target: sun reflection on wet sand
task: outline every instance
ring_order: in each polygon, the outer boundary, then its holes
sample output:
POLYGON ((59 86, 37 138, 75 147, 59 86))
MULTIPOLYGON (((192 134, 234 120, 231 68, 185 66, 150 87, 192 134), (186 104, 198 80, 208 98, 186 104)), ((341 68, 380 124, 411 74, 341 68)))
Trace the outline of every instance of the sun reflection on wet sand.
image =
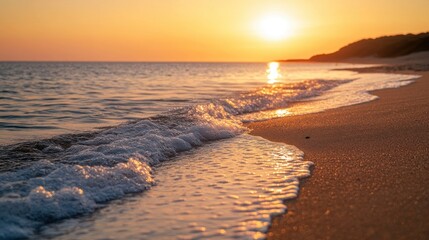
POLYGON ((275 111, 275 115, 278 115, 276 116, 281 117, 291 115, 291 112, 287 109, 279 109, 275 111))
POLYGON ((267 74, 268 82, 269 84, 273 84, 277 82, 279 77, 281 76, 280 74, 279 67, 279 63, 277 62, 271 62, 269 63, 268 64, 267 74))

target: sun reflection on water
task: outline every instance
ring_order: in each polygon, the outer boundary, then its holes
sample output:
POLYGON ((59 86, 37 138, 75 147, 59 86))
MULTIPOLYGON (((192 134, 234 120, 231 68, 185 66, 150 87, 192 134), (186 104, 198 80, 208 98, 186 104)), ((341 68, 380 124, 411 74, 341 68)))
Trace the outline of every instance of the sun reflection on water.
POLYGON ((281 76, 280 74, 279 67, 279 63, 277 62, 271 62, 269 63, 268 64, 267 74, 268 82, 269 84, 273 84, 277 82, 279 77, 281 76))

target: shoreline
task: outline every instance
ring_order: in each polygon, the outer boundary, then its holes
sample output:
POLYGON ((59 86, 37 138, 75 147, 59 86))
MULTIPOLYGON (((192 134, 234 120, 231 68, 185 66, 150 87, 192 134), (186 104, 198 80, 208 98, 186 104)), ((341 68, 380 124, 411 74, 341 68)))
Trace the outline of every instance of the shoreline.
MULTIPOLYGON (((429 123, 429 71, 419 71, 421 77, 412 84, 395 89, 384 89, 370 92, 380 98, 373 101, 312 114, 274 119, 266 121, 246 124, 252 130, 251 134, 263 137, 274 142, 282 142, 294 145, 305 153, 305 160, 314 162, 315 166, 310 177, 301 182, 301 189, 297 199, 287 202, 288 212, 274 219, 268 233, 268 239, 426 239, 429 235, 429 224, 426 219, 429 214, 429 191, 427 187, 429 183, 429 139, 428 135, 429 123)), ((417 73, 398 69, 397 73, 417 73)), ((374 71, 386 72, 385 66, 374 71)))

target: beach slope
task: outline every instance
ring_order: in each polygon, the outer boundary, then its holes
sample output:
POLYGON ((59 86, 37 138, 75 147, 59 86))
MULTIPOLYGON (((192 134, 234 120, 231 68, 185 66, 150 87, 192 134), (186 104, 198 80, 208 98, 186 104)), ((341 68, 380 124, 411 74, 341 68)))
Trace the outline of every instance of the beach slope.
POLYGON ((252 133, 270 140, 294 145, 304 151, 305 159, 315 163, 312 176, 303 182, 298 199, 287 202, 288 210, 287 214, 277 217, 273 222, 268 235, 270 239, 429 239, 429 72, 418 72, 423 77, 410 85, 396 89, 388 89, 372 92, 381 98, 368 103, 335 109, 320 113, 282 118, 267 121, 250 123, 246 126, 252 129, 252 133))

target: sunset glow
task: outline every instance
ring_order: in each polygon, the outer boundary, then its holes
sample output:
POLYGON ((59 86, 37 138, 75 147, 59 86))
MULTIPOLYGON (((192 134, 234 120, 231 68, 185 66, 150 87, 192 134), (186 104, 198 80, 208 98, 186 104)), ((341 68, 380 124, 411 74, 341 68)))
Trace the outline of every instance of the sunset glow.
POLYGON ((401 1, 393 3, 388 0, 373 1, 367 0, 348 2, 337 0, 314 1, 254 0, 220 0, 216 1, 198 0, 175 1, 171 0, 156 1, 144 0, 105 1, 95 0, 63 0, 59 1, 45 0, 34 1, 22 0, 6 0, 0 2, 0 61, 137 61, 261 61, 265 62, 276 59, 307 58, 317 53, 326 53, 335 51, 341 46, 360 39, 400 33, 416 33, 429 30, 428 0, 401 1))
POLYGON ((389 0, 103 0, 0 0, 0 239, 305 239, 429 239, 429 174, 428 123, 429 93, 429 0, 393 1, 389 0))

